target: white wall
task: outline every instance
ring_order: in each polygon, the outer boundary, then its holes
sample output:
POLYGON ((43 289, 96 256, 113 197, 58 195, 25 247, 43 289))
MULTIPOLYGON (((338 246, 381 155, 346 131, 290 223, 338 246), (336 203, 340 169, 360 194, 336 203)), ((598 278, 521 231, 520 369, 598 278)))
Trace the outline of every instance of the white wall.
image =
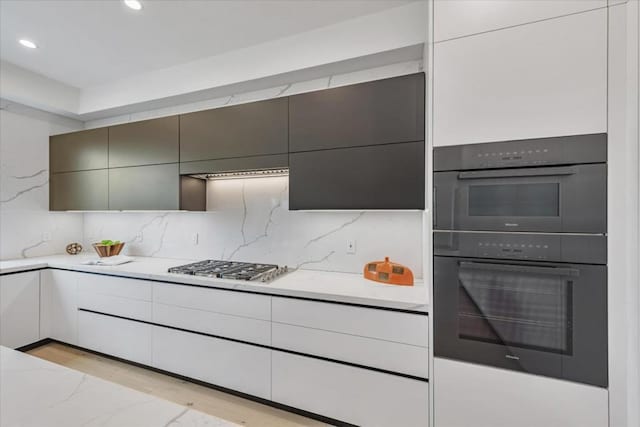
MULTIPOLYGON (((288 211, 288 178, 258 178, 242 180, 215 181, 208 184, 208 212, 140 213, 84 213, 84 242, 88 248, 91 242, 103 239, 117 239, 127 242, 125 254, 192 259, 216 258, 275 263, 304 268, 359 273, 366 262, 387 257, 410 267, 418 277, 422 277, 423 255, 423 212, 300 212, 288 211), (347 240, 356 240, 356 254, 346 254, 347 240), (194 244, 193 237, 198 232, 198 244, 194 244)), ((272 88, 204 101, 87 122, 86 128, 97 127, 231 105, 418 72, 424 67, 421 59, 279 86, 272 88)))
POLYGON ((81 129, 83 123, 8 102, 3 100, 0 112, 0 259, 9 259, 42 255, 64 252, 65 244, 82 240, 83 224, 82 214, 48 212, 49 188, 49 135, 81 129))

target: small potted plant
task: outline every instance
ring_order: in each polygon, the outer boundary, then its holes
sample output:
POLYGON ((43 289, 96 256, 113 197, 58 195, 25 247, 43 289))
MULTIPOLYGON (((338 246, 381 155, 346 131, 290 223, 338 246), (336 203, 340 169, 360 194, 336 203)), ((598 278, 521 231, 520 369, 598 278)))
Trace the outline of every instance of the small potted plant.
POLYGON ((93 243, 92 245, 100 257, 108 257, 117 255, 123 250, 124 242, 108 240, 103 240, 98 243, 93 243))

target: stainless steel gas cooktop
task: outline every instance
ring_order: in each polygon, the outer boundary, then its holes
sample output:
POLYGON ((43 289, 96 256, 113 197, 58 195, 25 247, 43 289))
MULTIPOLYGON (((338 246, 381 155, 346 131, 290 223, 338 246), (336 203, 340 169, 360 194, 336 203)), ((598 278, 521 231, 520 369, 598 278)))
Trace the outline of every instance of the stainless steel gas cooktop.
POLYGON ((173 267, 168 269, 168 273, 175 273, 206 277, 251 281, 257 281, 268 282, 289 271, 287 266, 281 267, 274 264, 261 264, 242 262, 215 260, 205 260, 199 262, 173 267))

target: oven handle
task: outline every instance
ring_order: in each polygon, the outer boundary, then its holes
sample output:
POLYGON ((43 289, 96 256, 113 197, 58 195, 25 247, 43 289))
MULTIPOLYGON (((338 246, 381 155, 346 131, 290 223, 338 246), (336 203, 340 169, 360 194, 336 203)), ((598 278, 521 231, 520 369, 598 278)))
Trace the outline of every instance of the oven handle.
POLYGON ((495 170, 460 172, 458 175, 458 180, 471 179, 502 178, 530 177, 543 176, 563 176, 572 175, 576 173, 575 167, 557 167, 555 168, 529 168, 517 169, 495 170))
POLYGON ((529 273, 546 274, 560 276, 579 276, 580 274, 579 269, 569 268, 541 267, 524 265, 502 264, 481 263, 462 261, 458 263, 462 267, 485 270, 496 271, 514 272, 529 273))

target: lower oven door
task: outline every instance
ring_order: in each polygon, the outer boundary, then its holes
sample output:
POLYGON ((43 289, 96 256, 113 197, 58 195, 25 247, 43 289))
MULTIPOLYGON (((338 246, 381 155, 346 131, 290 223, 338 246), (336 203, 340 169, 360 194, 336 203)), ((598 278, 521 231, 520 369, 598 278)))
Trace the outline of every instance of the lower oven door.
POLYGON ((606 387, 608 382, 607 369, 607 303, 606 266, 595 265, 514 262, 435 256, 434 261, 434 356, 466 361, 606 387))

